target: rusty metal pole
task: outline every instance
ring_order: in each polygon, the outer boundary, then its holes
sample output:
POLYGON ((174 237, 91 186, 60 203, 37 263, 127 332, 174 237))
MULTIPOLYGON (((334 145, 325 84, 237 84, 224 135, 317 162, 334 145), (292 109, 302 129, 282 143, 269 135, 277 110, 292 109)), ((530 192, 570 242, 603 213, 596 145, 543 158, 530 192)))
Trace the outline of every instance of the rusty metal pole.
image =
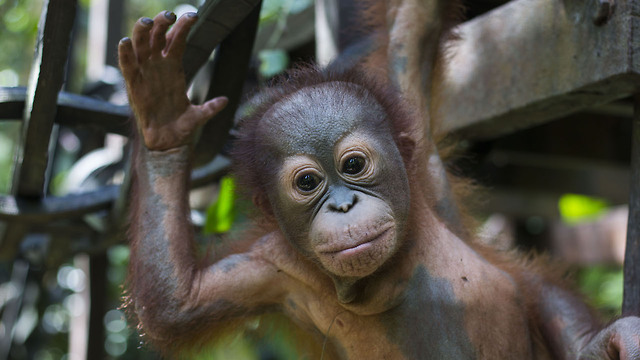
POLYGON ((640 316, 640 93, 634 97, 634 110, 632 140, 631 169, 631 177, 627 239, 624 264, 624 292, 622 308, 622 316, 640 316))

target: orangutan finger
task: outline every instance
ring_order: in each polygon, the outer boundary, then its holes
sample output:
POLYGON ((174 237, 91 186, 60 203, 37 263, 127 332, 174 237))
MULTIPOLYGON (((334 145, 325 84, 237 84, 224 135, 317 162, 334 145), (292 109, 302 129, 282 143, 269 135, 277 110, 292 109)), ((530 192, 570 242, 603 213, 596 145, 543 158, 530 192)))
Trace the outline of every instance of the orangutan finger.
POLYGON ((153 19, 154 25, 151 31, 151 47, 150 51, 152 56, 160 55, 164 48, 166 44, 166 34, 168 29, 176 20, 176 16, 173 12, 165 11, 160 13, 153 19))
POLYGON ((147 17, 143 17, 138 20, 134 26, 132 38, 133 38, 133 46, 136 56, 138 63, 142 63, 148 59, 150 52, 150 31, 153 26, 153 20, 147 17))

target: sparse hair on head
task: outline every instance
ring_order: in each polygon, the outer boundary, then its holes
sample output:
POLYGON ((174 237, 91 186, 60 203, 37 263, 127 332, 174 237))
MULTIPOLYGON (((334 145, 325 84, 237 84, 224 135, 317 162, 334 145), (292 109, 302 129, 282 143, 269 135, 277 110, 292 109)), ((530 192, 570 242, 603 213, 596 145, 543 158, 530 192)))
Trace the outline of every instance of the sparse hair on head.
POLYGON ((264 200, 265 187, 264 174, 269 164, 260 154, 257 130, 260 123, 274 105, 300 91, 304 89, 330 83, 345 83, 357 85, 351 88, 352 94, 359 97, 372 97, 382 108, 389 122, 394 140, 407 166, 413 149, 409 148, 413 145, 403 141, 403 135, 413 135, 417 117, 413 116, 399 93, 389 84, 384 84, 363 72, 353 69, 342 71, 324 70, 312 65, 305 65, 293 69, 278 78, 257 96, 258 104, 249 114, 239 120, 235 141, 231 153, 233 164, 233 171, 244 194, 250 198, 264 200))

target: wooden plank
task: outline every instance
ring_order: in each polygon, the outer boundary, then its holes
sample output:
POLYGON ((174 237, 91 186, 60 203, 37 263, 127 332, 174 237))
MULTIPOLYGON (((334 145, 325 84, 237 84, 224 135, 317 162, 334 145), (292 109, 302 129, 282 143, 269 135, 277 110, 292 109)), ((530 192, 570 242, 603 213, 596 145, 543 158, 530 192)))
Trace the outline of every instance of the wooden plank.
POLYGON ((467 167, 465 175, 487 185, 491 188, 498 189, 520 189, 524 191, 536 191, 558 196, 565 193, 577 193, 606 199, 610 204, 627 204, 629 194, 628 179, 630 173, 628 167, 606 162, 595 161, 555 156, 544 156, 533 154, 497 153, 492 156, 494 160, 472 168, 467 167))
POLYGON ((440 129, 446 133, 454 132, 468 138, 491 138, 548 121, 575 111, 631 95, 638 89, 640 64, 638 34, 640 26, 639 0, 619 1, 611 19, 599 27, 593 22, 597 9, 597 1, 581 1, 515 0, 486 14, 461 25, 459 31, 461 39, 453 43, 443 73, 445 79, 441 89, 437 90, 432 111, 435 122, 441 124, 440 129))
MULTIPOLYGON (((65 125, 76 128, 86 126, 95 127, 109 133, 113 133, 127 136, 131 134, 131 124, 129 120, 131 113, 128 105, 117 105, 97 99, 66 92, 60 92, 57 99, 57 107, 54 122, 58 124, 65 125)), ((22 87, 0 87, 0 120, 22 120, 22 115, 24 111, 26 96, 26 88, 22 87)))
POLYGON ((629 210, 627 234, 627 239, 624 264, 624 289, 622 311, 622 316, 640 316, 640 94, 635 97, 635 113, 633 123, 633 141, 631 163, 631 187, 629 201, 629 210))
POLYGON ((541 216, 547 218, 557 218, 560 216, 558 208, 559 195, 545 191, 532 191, 527 189, 499 187, 491 189, 488 194, 480 194, 471 202, 472 206, 479 204, 483 204, 478 208, 472 208, 472 210, 479 213, 488 215, 496 213, 506 214, 510 217, 516 217, 525 218, 533 216, 541 216))
POLYGON ((204 3, 198 12, 199 18, 190 33, 187 39, 187 46, 184 53, 183 62, 187 82, 191 81, 197 72, 208 59, 213 51, 231 32, 256 6, 261 0, 209 0, 204 3))
POLYGON ((39 26, 38 44, 34 59, 25 107, 23 130, 18 149, 18 161, 14 175, 14 193, 21 196, 34 197, 39 197, 44 194, 45 182, 45 173, 48 163, 49 139, 55 119, 58 93, 62 88, 69 48, 72 28, 74 22, 77 4, 77 0, 57 0, 48 2, 44 8, 43 18, 45 22, 39 26))

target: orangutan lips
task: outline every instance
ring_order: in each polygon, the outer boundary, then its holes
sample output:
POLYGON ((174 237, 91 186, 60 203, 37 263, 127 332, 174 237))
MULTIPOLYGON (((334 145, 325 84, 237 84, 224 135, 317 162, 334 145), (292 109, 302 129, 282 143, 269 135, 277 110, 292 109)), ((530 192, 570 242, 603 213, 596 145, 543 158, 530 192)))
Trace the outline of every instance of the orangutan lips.
POLYGON ((387 233, 388 235, 394 226, 389 226, 374 236, 369 238, 365 238, 361 241, 354 245, 350 245, 340 249, 329 251, 322 251, 321 254, 326 255, 344 255, 346 256, 355 254, 366 250, 372 246, 377 241, 386 237, 387 233))

